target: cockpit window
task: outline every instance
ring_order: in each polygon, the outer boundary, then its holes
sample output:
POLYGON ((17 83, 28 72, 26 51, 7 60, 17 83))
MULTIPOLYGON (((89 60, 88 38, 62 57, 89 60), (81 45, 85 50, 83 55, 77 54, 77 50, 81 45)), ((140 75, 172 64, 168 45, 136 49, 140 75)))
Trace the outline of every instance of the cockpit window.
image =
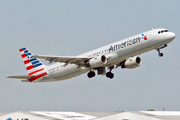
POLYGON ((158 31, 158 34, 165 32, 168 32, 168 30, 161 30, 163 31, 158 31))

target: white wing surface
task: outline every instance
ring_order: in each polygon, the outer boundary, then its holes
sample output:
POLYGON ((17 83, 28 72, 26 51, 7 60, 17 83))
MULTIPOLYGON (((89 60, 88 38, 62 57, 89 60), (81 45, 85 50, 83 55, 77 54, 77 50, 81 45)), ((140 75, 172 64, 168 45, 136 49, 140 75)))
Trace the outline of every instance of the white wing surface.
POLYGON ((48 61, 50 62, 48 63, 56 62, 60 62, 65 63, 65 66, 69 64, 75 64, 80 65, 84 64, 85 61, 91 59, 90 57, 80 56, 74 56, 76 57, 72 56, 57 56, 43 55, 33 55, 32 57, 44 59, 48 61))

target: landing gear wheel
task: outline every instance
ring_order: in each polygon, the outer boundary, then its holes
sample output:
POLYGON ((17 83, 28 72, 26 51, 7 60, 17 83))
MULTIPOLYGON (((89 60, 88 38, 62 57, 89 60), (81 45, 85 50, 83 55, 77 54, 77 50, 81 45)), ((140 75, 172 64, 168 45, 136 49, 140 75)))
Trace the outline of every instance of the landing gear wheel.
POLYGON ((90 71, 87 75, 90 79, 91 78, 95 76, 95 72, 94 71, 90 71))
POLYGON ((158 54, 160 58, 161 57, 163 56, 163 53, 160 53, 158 54))
POLYGON ((114 74, 112 72, 109 77, 111 80, 114 76, 114 74))
POLYGON ((106 75, 106 77, 110 78, 109 77, 111 73, 112 72, 107 72, 106 75))
POLYGON ((157 49, 158 53, 159 53, 158 56, 161 57, 163 56, 163 53, 160 52, 160 49, 157 49))
POLYGON ((114 74, 110 72, 107 72, 106 74, 106 78, 107 77, 111 79, 114 77, 114 74))

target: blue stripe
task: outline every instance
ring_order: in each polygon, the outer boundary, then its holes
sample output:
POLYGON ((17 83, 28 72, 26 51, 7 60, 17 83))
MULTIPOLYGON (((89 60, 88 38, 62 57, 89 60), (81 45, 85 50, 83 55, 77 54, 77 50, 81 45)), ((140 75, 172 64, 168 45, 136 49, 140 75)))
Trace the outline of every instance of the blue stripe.
POLYGON ((35 67, 41 66, 42 64, 40 62, 39 64, 33 65, 35 67))
POLYGON ((28 53, 30 51, 26 50, 25 49, 24 53, 28 53))
POLYGON ((37 63, 41 63, 39 61, 30 62, 33 64, 33 65, 37 63))
POLYGON ((28 60, 32 61, 30 62, 37 60, 36 58, 32 58, 28 60))
POLYGON ((22 48, 23 51, 27 49, 26 48, 22 48))
POLYGON ((33 55, 30 53, 26 53, 27 57, 29 55, 33 55))

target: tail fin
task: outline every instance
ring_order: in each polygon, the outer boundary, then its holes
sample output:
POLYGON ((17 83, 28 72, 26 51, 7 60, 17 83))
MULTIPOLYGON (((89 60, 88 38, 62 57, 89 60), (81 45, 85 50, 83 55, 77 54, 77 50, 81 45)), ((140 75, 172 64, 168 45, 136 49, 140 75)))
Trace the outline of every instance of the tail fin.
POLYGON ((20 49, 19 50, 19 51, 23 60, 28 73, 28 75, 34 75, 38 74, 38 73, 43 71, 46 66, 39 60, 36 58, 32 57, 32 53, 26 48, 25 47, 20 49))

